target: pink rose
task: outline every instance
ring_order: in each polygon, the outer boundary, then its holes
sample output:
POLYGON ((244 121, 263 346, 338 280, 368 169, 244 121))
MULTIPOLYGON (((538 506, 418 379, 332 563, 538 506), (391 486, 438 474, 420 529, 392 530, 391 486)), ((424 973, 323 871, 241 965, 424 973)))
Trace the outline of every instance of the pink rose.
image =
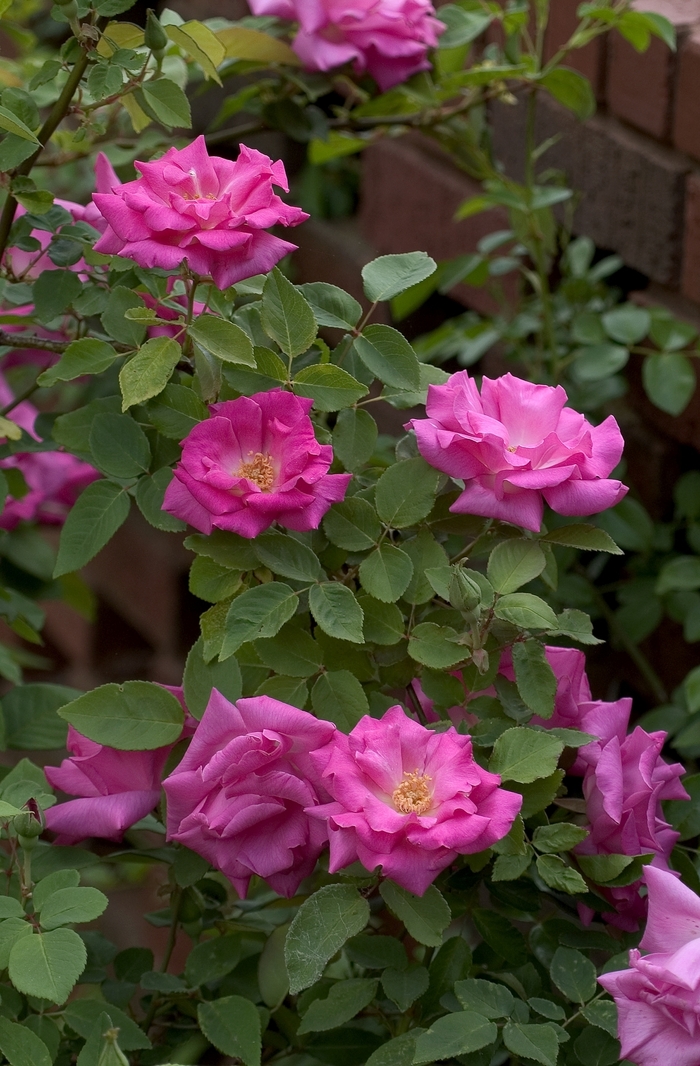
POLYGON ((252 539, 276 521, 287 528, 299 531, 315 530, 332 503, 343 500, 351 474, 327 474, 333 458, 332 446, 318 444, 308 412, 313 401, 278 389, 211 405, 212 417, 194 427, 183 443, 182 457, 165 495, 163 508, 208 535, 214 527, 229 530, 252 539))
POLYGON ((430 0, 249 0, 251 11, 256 15, 272 15, 298 22, 299 27, 292 46, 307 70, 327 71, 353 61, 355 73, 369 72, 383 91, 405 81, 416 72, 432 69, 427 57, 428 49, 436 46, 445 25, 436 18, 434 6, 430 0))
MULTIPOLYGON (((628 737, 622 731, 608 740, 590 744, 581 750, 580 758, 586 764, 583 786, 590 835, 576 849, 580 855, 619 854, 633 856, 651 853, 655 856, 651 863, 659 869, 667 870, 669 856, 679 836, 664 819, 661 804, 666 799, 690 799, 680 780, 686 770, 680 763, 668 764, 660 757, 667 735, 664 731, 649 733, 637 726, 628 737)), ((644 917, 646 906, 639 894, 640 881, 628 886, 598 890, 614 905, 616 913, 602 915, 612 924, 633 931, 644 917)))
POLYGON ((522 796, 499 788, 500 777, 482 769, 473 758, 471 740, 452 728, 442 733, 433 732, 408 718, 400 706, 393 706, 379 721, 365 715, 348 736, 337 732, 328 748, 311 755, 334 802, 308 808, 309 814, 327 824, 330 837, 330 873, 334 873, 358 859, 370 871, 381 865, 383 875, 415 894, 423 894, 436 876, 460 854, 477 853, 506 836, 521 806, 522 796))
POLYGON ((567 396, 562 386, 536 385, 508 374, 494 380, 483 378, 481 395, 466 370, 453 375, 445 385, 428 386, 427 419, 414 419, 407 425, 415 430, 420 453, 432 466, 467 484, 450 510, 498 519, 538 532, 541 528, 544 502, 561 515, 591 515, 618 504, 628 490, 618 481, 607 478, 622 456, 623 442, 616 420, 611 416, 596 428, 571 408, 565 407, 567 396))
POLYGON ((644 874, 648 889, 648 922, 640 947, 647 955, 634 948, 629 955, 630 969, 606 973, 598 981, 614 998, 618 1011, 621 1055, 639 1066, 696 1066, 700 1061, 700 899, 671 872, 647 867, 644 874))
POLYGON ((245 698, 232 705, 215 689, 189 748, 179 766, 163 783, 168 802, 168 839, 178 841, 201 855, 229 878, 242 898, 253 874, 263 877, 275 892, 290 898, 303 879, 311 874, 328 837, 324 824, 307 816, 304 810, 328 798, 309 752, 327 745, 335 733, 335 725, 266 696, 245 698))
POLYGON ((133 258, 140 266, 179 271, 185 258, 191 270, 200 276, 210 276, 221 290, 238 281, 269 270, 296 246, 265 232, 274 225, 296 226, 309 216, 299 208, 286 205, 273 191, 273 184, 289 191, 284 164, 242 144, 237 162, 209 155, 202 135, 183 150, 172 147, 157 161, 134 163, 142 177, 93 196, 94 203, 109 224, 95 246, 95 251, 133 258))
MULTIPOLYGON (((73 845, 89 837, 99 837, 119 843, 127 829, 150 813, 159 802, 162 773, 174 744, 148 751, 123 751, 101 745, 83 736, 70 726, 68 731, 67 748, 72 754, 57 767, 44 766, 46 777, 53 787, 80 798, 61 803, 47 810, 45 814, 47 828, 57 834, 55 844, 73 845)), ((196 722, 187 712, 182 737, 191 736, 196 722)), ((185 710, 181 687, 162 686, 177 697, 185 710)))

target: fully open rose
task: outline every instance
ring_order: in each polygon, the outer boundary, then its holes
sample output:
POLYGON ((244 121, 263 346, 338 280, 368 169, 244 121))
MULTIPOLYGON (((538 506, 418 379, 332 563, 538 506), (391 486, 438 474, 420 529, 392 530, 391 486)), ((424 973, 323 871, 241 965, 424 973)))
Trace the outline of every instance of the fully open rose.
POLYGON ((507 373, 494 381, 484 376, 480 393, 466 370, 453 375, 445 385, 429 385, 425 419, 413 419, 409 424, 416 433, 419 450, 429 464, 466 484, 451 511, 500 519, 539 533, 542 522, 544 502, 561 515, 592 515, 617 504, 628 490, 620 481, 608 478, 622 455, 623 441, 616 420, 611 416, 594 428, 583 415, 566 406, 567 394, 561 386, 535 385, 507 373))
POLYGON ((459 855, 480 852, 506 835, 520 809, 523 797, 500 788, 500 777, 481 768, 473 758, 471 740, 453 729, 437 734, 409 719, 400 706, 394 706, 378 721, 365 715, 348 736, 337 732, 329 746, 311 756, 333 801, 310 809, 309 813, 327 825, 330 838, 330 872, 336 872, 357 859, 370 871, 381 865, 383 874, 418 895, 459 855))
POLYGON ((278 389, 212 405, 212 417, 194 427, 183 443, 182 457, 165 495, 163 508, 208 535, 215 528, 229 530, 252 539, 276 521, 287 528, 299 531, 315 529, 332 504, 343 499, 351 474, 327 474, 333 458, 332 446, 318 444, 308 413, 313 401, 278 389))
POLYGON ((120 254, 133 259, 143 267, 158 267, 178 272, 185 258, 191 271, 202 276, 210 276, 221 290, 251 275, 268 271, 296 246, 267 232, 273 225, 296 226, 309 216, 299 208, 287 205, 273 191, 273 185, 289 191, 284 164, 242 144, 236 162, 209 155, 202 135, 184 149, 170 148, 159 160, 134 163, 142 177, 93 195, 94 203, 109 224, 94 249, 107 254, 120 254))

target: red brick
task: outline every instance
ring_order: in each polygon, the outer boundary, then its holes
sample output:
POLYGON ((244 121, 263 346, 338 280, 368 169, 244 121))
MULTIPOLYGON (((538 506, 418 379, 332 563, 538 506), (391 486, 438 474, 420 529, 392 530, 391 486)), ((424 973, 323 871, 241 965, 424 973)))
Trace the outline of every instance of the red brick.
POLYGON ((686 190, 685 237, 681 284, 681 290, 684 295, 695 302, 700 303, 700 173, 694 173, 688 176, 686 190))
MULTIPOLYGON (((294 280, 297 284, 322 280, 335 285, 349 292, 367 309, 369 304, 364 295, 361 276, 362 267, 380 253, 363 238, 355 219, 326 220, 310 219, 295 231, 293 238, 299 249, 293 256, 294 280)), ((390 322, 389 310, 382 305, 375 314, 372 320, 390 322)))
POLYGON ((695 28, 682 42, 678 59, 678 70, 673 127, 673 140, 676 147, 696 159, 700 159, 700 28, 695 28))
MULTIPOLYGON (((659 38, 653 38, 647 52, 640 54, 616 32, 609 39, 609 63, 607 81, 607 102, 612 113, 659 140, 668 140, 672 134, 674 83, 676 72, 676 56, 659 38)), ((637 10, 663 14, 675 27, 681 42, 691 27, 700 20, 700 0, 636 0, 634 6, 637 10)))
MULTIPOLYGON (((439 261, 475 251, 479 240, 487 234, 508 227, 507 214, 499 208, 459 222, 454 221, 455 212, 463 201, 481 193, 481 186, 455 167, 429 142, 416 135, 396 140, 382 140, 364 153, 360 225, 365 238, 382 254, 423 250, 439 261)), ((484 313, 493 313, 496 304, 484 289, 460 285, 449 294, 464 304, 484 313)))
MULTIPOLYGON (((577 12, 580 0, 555 0, 550 6, 550 14, 545 39, 545 59, 549 60, 568 41, 580 22, 577 12)), ((575 69, 589 79, 598 99, 602 99, 604 92, 605 58, 605 37, 601 36, 592 41, 584 47, 570 52, 564 60, 565 65, 575 69)))

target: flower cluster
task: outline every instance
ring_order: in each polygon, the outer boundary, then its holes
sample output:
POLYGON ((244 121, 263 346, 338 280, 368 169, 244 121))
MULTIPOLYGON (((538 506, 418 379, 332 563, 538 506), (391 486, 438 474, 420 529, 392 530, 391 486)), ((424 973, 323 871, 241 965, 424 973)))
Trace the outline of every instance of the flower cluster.
POLYGON ((438 20, 431 0, 249 0, 250 7, 255 16, 271 15, 297 22, 299 26, 292 47, 307 70, 328 71, 352 62, 356 73, 368 72, 375 80, 382 91, 406 81, 412 74, 432 68, 427 56, 428 49, 437 46, 439 37, 446 25, 438 20))

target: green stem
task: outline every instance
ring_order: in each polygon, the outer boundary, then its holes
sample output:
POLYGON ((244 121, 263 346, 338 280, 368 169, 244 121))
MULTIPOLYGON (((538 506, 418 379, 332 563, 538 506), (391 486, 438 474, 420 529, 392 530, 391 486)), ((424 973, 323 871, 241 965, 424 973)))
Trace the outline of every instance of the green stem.
POLYGON ((40 387, 37 381, 34 381, 32 385, 28 387, 25 391, 15 398, 1 409, 0 410, 0 417, 4 417, 20 404, 32 396, 35 391, 40 387))

